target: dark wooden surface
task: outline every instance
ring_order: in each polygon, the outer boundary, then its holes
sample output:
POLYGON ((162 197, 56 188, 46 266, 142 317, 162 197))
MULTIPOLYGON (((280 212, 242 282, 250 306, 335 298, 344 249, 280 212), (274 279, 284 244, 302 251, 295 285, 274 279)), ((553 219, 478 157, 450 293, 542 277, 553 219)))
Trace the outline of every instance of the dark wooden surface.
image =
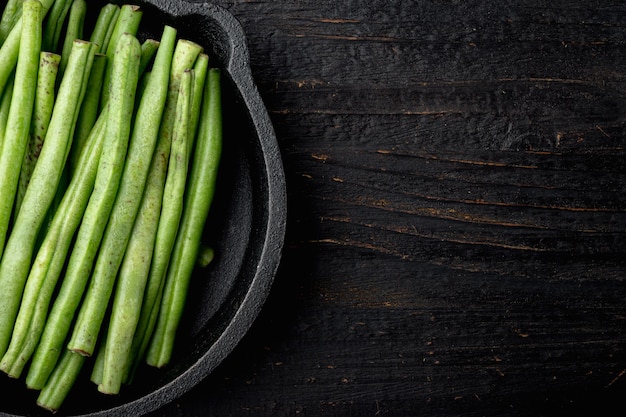
POLYGON ((623 415, 626 397, 626 3, 618 1, 561 0, 551 1, 469 1, 451 0, 273 1, 215 1, 239 18, 248 36, 253 73, 276 128, 288 180, 289 220, 283 260, 271 295, 255 326, 229 358, 201 386, 151 416, 522 416, 623 415))

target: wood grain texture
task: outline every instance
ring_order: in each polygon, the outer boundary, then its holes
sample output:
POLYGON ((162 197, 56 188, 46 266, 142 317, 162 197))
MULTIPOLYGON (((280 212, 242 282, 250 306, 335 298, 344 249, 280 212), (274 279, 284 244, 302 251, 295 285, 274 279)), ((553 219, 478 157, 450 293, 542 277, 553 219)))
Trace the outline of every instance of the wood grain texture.
POLYGON ((626 406, 626 133, 626 6, 623 2, 566 0, 552 1, 431 1, 372 0, 366 1, 214 1, 230 10, 241 22, 248 36, 254 76, 275 125, 288 179, 289 219, 286 248, 274 289, 258 322, 231 357, 202 386, 151 416, 535 416, 612 415, 613 406, 626 406))

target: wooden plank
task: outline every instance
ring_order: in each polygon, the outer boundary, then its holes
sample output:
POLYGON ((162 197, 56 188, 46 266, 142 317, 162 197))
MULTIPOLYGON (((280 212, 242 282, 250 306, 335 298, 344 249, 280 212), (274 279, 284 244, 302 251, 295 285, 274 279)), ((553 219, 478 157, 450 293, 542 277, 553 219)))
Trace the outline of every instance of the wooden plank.
POLYGON ((218 371, 183 399, 152 415, 338 415, 446 416, 607 415, 614 406, 622 408, 626 383, 626 286, 626 136, 623 131, 626 112, 626 3, 576 1, 387 1, 357 2, 216 1, 237 15, 248 35, 254 76, 275 124, 288 178, 289 224, 284 258, 271 297, 253 330, 218 371))

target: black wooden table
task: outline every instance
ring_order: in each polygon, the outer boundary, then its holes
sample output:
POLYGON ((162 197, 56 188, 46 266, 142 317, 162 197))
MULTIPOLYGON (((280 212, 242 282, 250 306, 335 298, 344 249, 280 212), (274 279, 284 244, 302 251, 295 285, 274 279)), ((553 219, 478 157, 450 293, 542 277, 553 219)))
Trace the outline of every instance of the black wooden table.
POLYGON ((250 1, 214 1, 236 15, 247 33, 254 76, 275 126, 288 180, 289 220, 283 259, 270 298, 251 331, 234 352, 201 386, 151 416, 535 416, 610 415, 613 406, 623 413, 626 400, 626 3, 619 1, 559 0, 486 0, 250 1))

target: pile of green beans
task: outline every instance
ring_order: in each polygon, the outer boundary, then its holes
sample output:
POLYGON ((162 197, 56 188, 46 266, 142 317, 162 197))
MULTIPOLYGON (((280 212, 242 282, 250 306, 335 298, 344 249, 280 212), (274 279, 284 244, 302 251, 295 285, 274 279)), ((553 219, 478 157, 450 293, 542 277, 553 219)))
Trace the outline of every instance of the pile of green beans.
POLYGON ((87 362, 92 365, 91 380, 104 394, 118 394, 123 385, 131 383, 140 363, 160 368, 169 364, 191 277, 201 251, 201 236, 213 199, 222 143, 221 84, 220 70, 211 66, 202 45, 179 37, 176 28, 164 26, 160 39, 138 39, 143 10, 136 5, 107 4, 99 9, 93 28, 84 27, 88 10, 87 0, 8 0, 0 18, 0 370, 12 378, 24 378, 26 388, 40 391, 36 404, 52 411, 59 410, 87 362))

